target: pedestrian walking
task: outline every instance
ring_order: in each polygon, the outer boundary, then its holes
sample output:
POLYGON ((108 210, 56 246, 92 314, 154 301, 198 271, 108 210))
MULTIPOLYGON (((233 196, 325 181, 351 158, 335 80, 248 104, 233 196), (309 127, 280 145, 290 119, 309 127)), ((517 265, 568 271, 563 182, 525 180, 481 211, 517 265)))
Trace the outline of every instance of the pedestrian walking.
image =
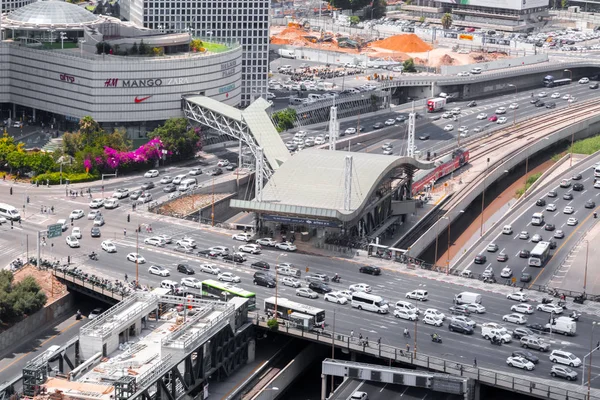
POLYGON ((355 331, 351 330, 350 335, 350 339, 353 340, 354 336, 354 332, 355 331))
POLYGON ((125 227, 124 229, 124 236, 125 238, 127 234, 126 229, 125 227))
POLYGON ((54 206, 51 206, 51 213, 54 214, 54 206))
POLYGON ((128 280, 128 276, 129 275, 125 274, 125 278, 124 276, 126 283, 128 280))
POLYGON ((406 346, 406 350, 408 354, 410 351, 410 346, 407 342, 406 346))
POLYGON ((474 359, 473 365, 476 369, 477 365, 477 361, 475 357, 474 359))

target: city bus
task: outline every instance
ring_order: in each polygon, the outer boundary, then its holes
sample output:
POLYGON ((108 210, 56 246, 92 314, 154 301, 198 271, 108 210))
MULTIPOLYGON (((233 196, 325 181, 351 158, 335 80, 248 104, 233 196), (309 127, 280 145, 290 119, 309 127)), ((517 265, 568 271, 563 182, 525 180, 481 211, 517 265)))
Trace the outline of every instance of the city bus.
POLYGON ((528 265, 534 267, 543 267, 548 258, 550 250, 550 243, 548 242, 542 241, 537 243, 533 250, 531 251, 530 256, 528 260, 528 265))
POLYGON ((570 78, 558 79, 554 79, 554 77, 550 75, 546 75, 548 76, 544 77, 543 82, 544 86, 550 88, 558 86, 567 85, 571 84, 571 80, 570 78))
POLYGON ((265 298, 264 303, 264 311, 268 313, 274 313, 276 307, 278 316, 278 317, 289 321, 293 313, 307 315, 314 318, 314 326, 322 326, 325 321, 325 311, 319 308, 291 301, 286 298, 272 296, 274 297, 265 298))
POLYGON ((248 299, 248 309, 252 310, 256 308, 256 294, 241 288, 235 286, 231 284, 223 283, 219 281, 209 279, 201 282, 202 288, 202 295, 205 296, 217 298, 222 301, 227 301, 233 296, 240 297, 248 299))

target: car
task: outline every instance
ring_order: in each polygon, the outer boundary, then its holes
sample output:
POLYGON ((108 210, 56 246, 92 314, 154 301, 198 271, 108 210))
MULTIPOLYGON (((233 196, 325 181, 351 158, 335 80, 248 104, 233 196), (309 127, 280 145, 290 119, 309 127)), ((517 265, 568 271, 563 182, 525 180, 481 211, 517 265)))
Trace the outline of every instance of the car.
POLYGON ((169 236, 164 234, 163 234, 156 236, 162 239, 168 244, 172 243, 172 237, 169 236))
POLYGON ((85 215, 84 211, 80 209, 75 209, 77 210, 74 210, 70 213, 69 218, 70 219, 76 220, 81 218, 85 215))
POLYGON ((281 263, 276 266, 276 271, 280 274, 286 276, 291 276, 298 277, 302 274, 301 273, 292 263, 284 262, 285 263, 281 263))
POLYGON ((344 132, 347 135, 355 134, 357 132, 356 128, 352 127, 347 128, 344 132))
POLYGON ((474 262, 476 264, 482 264, 486 263, 487 259, 485 255, 480 254, 476 256, 475 255, 474 262))
POLYGON ((482 132, 484 128, 480 126, 478 126, 474 128, 473 132, 476 133, 482 132))
POLYGON ((217 167, 226 167, 230 162, 226 159, 220 159, 217 163, 217 167))
POLYGON ((445 314, 442 313, 436 309, 432 308, 428 308, 430 309, 425 310, 424 314, 425 316, 430 315, 434 316, 434 317, 443 321, 444 319, 445 321, 445 314))
POLYGON ((486 308, 480 304, 474 303, 469 303, 471 304, 466 304, 465 306, 469 312, 477 314, 482 314, 486 312, 486 308))
POLYGON ((219 275, 221 272, 221 270, 214 264, 201 264, 200 267, 200 271, 215 275, 219 275))
POLYGON ((512 276, 512 272, 511 268, 507 266, 502 269, 500 276, 503 278, 509 278, 512 276))
POLYGON ((508 259, 508 255, 506 253, 502 252, 500 252, 497 256, 497 261, 502 262, 506 262, 508 259))
POLYGON ((316 281, 319 282, 329 282, 330 278, 326 275, 321 273, 310 273, 305 276, 305 280, 308 282, 316 281))
POLYGON ((505 114, 507 111, 508 110, 504 107, 500 107, 495 110, 495 114, 505 114))
POLYGON ((177 186, 173 184, 167 184, 167 185, 163 187, 163 192, 167 193, 171 193, 176 191, 177 190, 177 186))
POLYGON ((104 199, 100 198, 98 199, 94 199, 89 203, 89 207, 93 209, 101 208, 104 204, 104 199))
POLYGON ((297 279, 292 277, 284 277, 281 279, 281 283, 285 286, 293 287, 294 288, 298 288, 301 286, 301 282, 297 279))
POLYGON ((102 308, 95 308, 89 313, 88 318, 89 319, 93 319, 101 315, 104 311, 104 309, 102 308))
POLYGON ((515 292, 507 294, 507 299, 512 300, 518 301, 520 302, 524 302, 528 301, 527 293, 526 295, 525 293, 518 291, 520 292, 515 292))
POLYGON ((359 272, 362 273, 373 275, 377 276, 381 274, 381 270, 379 267, 373 266, 362 266, 359 268, 359 272))
POLYGON ((575 210, 574 209, 572 206, 565 206, 563 210, 563 213, 566 214, 573 214, 575 210))
POLYGON ((449 112, 446 112, 442 114, 442 118, 447 119, 452 118, 453 116, 453 114, 449 112))
POLYGON ((403 115, 400 115, 395 118, 397 122, 403 122, 407 120, 407 117, 403 115))
POLYGON ((101 237, 101 231, 99 227, 95 226, 93 226, 90 231, 90 236, 94 238, 101 237))
POLYGON ((559 186, 562 188, 569 188, 571 185, 571 181, 567 179, 562 179, 559 186))
POLYGON ((415 290, 406 293, 405 297, 412 300, 424 301, 428 300, 428 293, 426 290, 418 289, 419 290, 415 290))
POLYGON ((553 365, 551 369, 550 374, 552 377, 558 377, 563 378, 569 381, 576 381, 578 378, 578 373, 572 369, 568 367, 565 366, 553 365))
POLYGON ((270 269, 270 265, 266 262, 262 261, 256 261, 251 264, 250 267, 254 269, 268 270, 270 269))
POLYGON ((468 128, 465 126, 461 126, 458 128, 458 132, 461 132, 468 131, 468 128))
POLYGON ((517 109, 519 108, 519 104, 514 102, 510 104, 509 107, 509 108, 515 110, 513 109, 517 109))
MULTIPOLYGON (((143 192, 140 190, 135 190, 130 193, 130 199, 133 200, 137 200, 142 196, 143 192)), ((89 220, 89 217, 88 218, 89 220)))
POLYGON ((588 209, 592 209, 596 207, 595 201, 591 200, 586 201, 584 207, 588 209))
POLYGON ((149 267, 148 272, 151 274, 155 275, 164 276, 162 277, 170 276, 170 274, 169 270, 162 266, 157 265, 153 265, 149 267))
POLYGON ((563 312, 563 307, 557 305, 553 303, 548 303, 544 304, 539 304, 536 306, 536 310, 554 314, 562 314, 563 312))
POLYGON ((448 326, 448 330, 451 332, 457 332, 469 335, 469 334, 473 334, 474 330, 473 327, 469 326, 469 325, 457 320, 452 319, 449 323, 448 326))
POLYGON ((149 170, 144 174, 144 178, 149 178, 158 177, 159 175, 159 171, 157 170, 149 170))
POLYGON ((280 242, 275 245, 275 248, 286 251, 293 252, 297 250, 297 248, 293 243, 289 242, 280 242))
POLYGON ((453 130, 454 128, 455 127, 451 124, 447 124, 444 128, 445 129, 443 130, 448 132, 453 130))
POLYGON ((547 95, 547 92, 543 91, 539 93, 538 96, 540 98, 547 97, 548 93, 547 95))
POLYGON ((383 150, 383 155, 393 155, 393 149, 391 148, 387 148, 383 150))
POLYGON ((475 107, 477 106, 477 102, 474 100, 470 101, 468 104, 467 102, 467 107, 475 107))
POLYGON ((561 97, 560 93, 558 92, 554 92, 553 94, 552 92, 551 98, 556 99, 561 97))
POLYGON ((393 312, 394 317, 411 321, 415 321, 418 319, 418 315, 410 310, 404 309, 396 308, 393 312))
POLYGON ((566 193, 563 195, 563 199, 566 200, 572 200, 573 198, 573 197, 572 193, 568 192, 570 193, 566 193))
POLYGON ((451 320, 454 321, 458 321, 468 325, 474 328, 477 326, 476 322, 467 316, 463 315, 454 315, 451 320))
POLYGON ((422 321, 423 323, 434 326, 439 327, 443 325, 443 320, 438 318, 434 315, 430 314, 426 314, 428 315, 425 315, 422 321))
POLYGON ((72 230, 71 235, 77 239, 81 239, 82 237, 81 229, 78 227, 74 227, 72 230))
POLYGON ((138 253, 129 253, 126 257, 127 260, 132 262, 136 262, 142 264, 146 262, 145 258, 138 253))
POLYGON ((253 280, 253 284, 256 285, 263 286, 269 288, 275 288, 277 285, 277 283, 273 277, 269 275, 267 275, 261 272, 256 272, 254 275, 253 280))
POLYGON ((260 246, 261 245, 253 244, 243 244, 238 247, 239 252, 243 252, 251 254, 260 254, 262 250, 260 246))
POLYGON ((325 293, 329 293, 333 291, 326 283, 313 281, 309 283, 308 288, 318 293, 325 294, 325 293))
POLYGON ((530 237, 528 232, 526 231, 521 231, 521 233, 519 235, 519 239, 526 240, 528 240, 530 237))
POLYGON ((519 252, 519 257, 522 258, 529 258, 530 256, 530 251, 525 249, 524 249, 519 252))
POLYGON ((557 246, 557 242, 552 240, 550 240, 549 243, 550 243, 549 248, 551 249, 555 249, 557 246))
POLYGON ((372 290, 370 286, 364 283, 356 283, 358 284, 353 284, 349 286, 349 290, 353 291, 354 292, 363 292, 370 293, 372 290))
POLYGON ((181 181, 187 178, 187 175, 185 174, 181 174, 174 177, 171 183, 176 184, 174 185, 178 185, 182 182, 181 181))
POLYGON ((512 337, 519 340, 524 337, 534 335, 534 333, 531 329, 524 327, 516 327, 516 328, 512 330, 512 337))
POLYGON ((232 235, 232 239, 235 240, 243 241, 247 242, 250 241, 250 240, 252 236, 250 233, 239 233, 232 235))
POLYGON ((533 306, 529 304, 521 303, 520 304, 516 304, 512 306, 511 307, 511 311, 512 311, 523 314, 533 314, 534 310, 533 306))
POLYGON ((262 246, 274 247, 277 243, 276 241, 271 238, 261 238, 254 241, 258 244, 262 246))
POLYGON ((531 104, 533 104, 537 106, 537 104, 541 102, 542 101, 538 98, 532 98, 530 101, 531 104))
POLYGON ((214 168, 208 171, 208 175, 213 176, 217 176, 223 174, 223 170, 220 168, 214 168))
POLYGON ((553 102, 549 102, 545 104, 545 107, 548 109, 554 109, 556 107, 556 103, 553 102))
POLYGON ((547 197, 552 198, 556 198, 558 195, 556 190, 551 190, 547 193, 547 197))
POLYGON ((584 189, 584 185, 582 183, 576 182, 578 183, 573 184, 573 191, 583 191, 584 189))
POLYGON ((537 101, 539 102, 535 103, 535 107, 541 108, 539 107, 545 107, 546 104, 542 101, 537 101))
POLYGON ((221 281, 227 282, 240 283, 242 279, 238 276, 230 272, 224 272, 218 274, 218 280, 221 281))
POLYGON ((170 176, 163 176, 160 181, 160 184, 170 184, 172 183, 174 178, 170 176))
POLYGON ((430 139, 430 135, 428 134, 422 134, 420 135, 419 136, 419 140, 424 140, 422 141, 428 140, 430 139))
POLYGON ((593 83, 589 85, 589 89, 598 89, 600 86, 596 81, 595 83, 593 83))
POLYGON ((141 190, 147 190, 151 189, 155 187, 154 183, 150 181, 146 182, 145 182, 140 186, 141 190))
POLYGON ((162 238, 158 237, 152 237, 144 239, 144 244, 146 244, 161 247, 165 245, 166 243, 162 238))
POLYGON ((571 367, 578 367, 582 364, 580 359, 571 353, 566 351, 560 350, 553 350, 548 358, 554 363, 558 363, 567 365, 571 367))
POLYGON ((394 119, 388 119, 383 123, 387 126, 393 126, 396 122, 396 120, 394 119))
POLYGON ((121 199, 129 197, 130 193, 128 189, 122 188, 123 189, 118 189, 113 193, 112 198, 121 199))
POLYGON ((531 242, 536 243, 537 243, 543 240, 542 236, 541 235, 536 233, 537 234, 534 234, 531 240, 531 242))
POLYGON ((465 305, 457 305, 449 307, 449 311, 454 315, 470 315, 470 312, 465 305))
POLYGON ((498 119, 499 118, 495 115, 493 115, 489 117, 488 120, 488 121, 492 122, 496 122, 498 119))
POLYGON ((572 217, 567 220, 567 225, 570 226, 576 226, 578 223, 578 219, 572 217))
POLYGON ((183 277, 185 278, 181 278, 181 285, 184 286, 194 288, 201 289, 202 285, 202 282, 196 278, 192 277, 183 277))
POLYGON ((577 98, 571 96, 567 101, 569 102, 567 103, 573 103, 577 101, 577 98))
POLYGON ((545 209, 547 211, 553 212, 556 211, 557 207, 556 204, 552 203, 551 203, 547 205, 545 209))
POLYGON ((538 199, 536 202, 536 206, 545 206, 546 204, 546 203, 545 199, 538 199))
POLYGON ((532 353, 526 350, 522 350, 520 349, 512 352, 512 356, 515 357, 521 357, 526 359, 534 364, 538 364, 539 362, 539 358, 532 353))
POLYGON ((380 122, 378 122, 373 125, 373 129, 378 130, 378 129, 382 129, 384 126, 384 124, 380 122))
POLYGON ((520 282, 530 282, 532 278, 531 274, 526 272, 523 272, 520 277, 520 282))
POLYGON ((80 244, 78 239, 74 236, 70 236, 72 235, 68 236, 67 235, 66 241, 67 245, 72 248, 76 248, 80 247, 80 244))
POLYGON ((494 252, 498 251, 498 247, 495 243, 491 243, 487 246, 486 250, 489 252, 494 252))
POLYGON ((479 120, 484 120, 488 118, 488 115, 485 113, 479 113, 476 118, 479 120))
POLYGON ((350 397, 349 400, 369 400, 368 395, 366 392, 359 391, 355 391, 350 397))
POLYGON ((226 254, 222 256, 222 260, 224 261, 236 263, 242 263, 246 261, 246 257, 241 253, 229 253, 231 254, 226 254))
POLYGON ((308 288, 299 288, 295 290, 296 296, 302 297, 306 297, 309 298, 314 299, 318 298, 318 294, 314 291, 308 288))
POLYGON ((525 369, 529 371, 532 371, 535 367, 535 365, 530 361, 522 357, 518 356, 515 357, 512 356, 508 357, 506 362, 510 366, 517 368, 525 369))
POLYGON ((506 117, 500 117, 499 119, 498 117, 497 124, 504 124, 508 121, 506 117))
POLYGON ((512 314, 507 314, 502 317, 503 322, 509 322, 521 325, 525 324, 527 322, 527 318, 521 314, 515 313, 510 313, 512 314))
POLYGON ((151 193, 144 193, 138 198, 138 202, 141 203, 146 203, 151 201, 152 199, 153 198, 151 193))
POLYGON ((115 244, 109 240, 106 240, 102 242, 101 245, 102 250, 103 250, 109 253, 113 253, 117 252, 117 250, 115 244))
POLYGON ((589 78, 585 77, 581 78, 578 82, 580 84, 588 84, 589 82, 589 78))

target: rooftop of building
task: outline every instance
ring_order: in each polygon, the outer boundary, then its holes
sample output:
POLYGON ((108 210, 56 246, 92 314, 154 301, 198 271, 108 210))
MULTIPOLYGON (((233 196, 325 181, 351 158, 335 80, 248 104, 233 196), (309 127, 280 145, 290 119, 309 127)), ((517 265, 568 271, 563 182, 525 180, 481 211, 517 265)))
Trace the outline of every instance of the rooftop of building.
POLYGON ((38 1, 24 6, 9 13, 3 20, 3 25, 7 25, 15 27, 43 29, 78 28, 96 24, 101 21, 100 17, 77 5, 62 1, 50 0, 48 1, 38 1))

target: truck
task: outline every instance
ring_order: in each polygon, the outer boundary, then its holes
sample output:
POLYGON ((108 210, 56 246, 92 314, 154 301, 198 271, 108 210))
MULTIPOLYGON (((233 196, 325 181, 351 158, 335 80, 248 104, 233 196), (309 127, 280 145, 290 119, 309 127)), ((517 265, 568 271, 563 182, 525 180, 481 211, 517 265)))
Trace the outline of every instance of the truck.
POLYGON ((296 58, 295 52, 294 50, 284 49, 278 49, 278 55, 283 58, 287 58, 294 59, 296 58))
POLYGON ((431 113, 432 112, 436 112, 442 110, 446 104, 446 98, 440 97, 436 97, 438 98, 434 98, 427 100, 427 111, 431 113))
POLYGON ((561 316, 563 317, 553 318, 551 325, 550 323, 546 324, 546 328, 551 329, 552 332, 560 333, 566 336, 574 336, 576 333, 576 323, 571 317, 561 316))

